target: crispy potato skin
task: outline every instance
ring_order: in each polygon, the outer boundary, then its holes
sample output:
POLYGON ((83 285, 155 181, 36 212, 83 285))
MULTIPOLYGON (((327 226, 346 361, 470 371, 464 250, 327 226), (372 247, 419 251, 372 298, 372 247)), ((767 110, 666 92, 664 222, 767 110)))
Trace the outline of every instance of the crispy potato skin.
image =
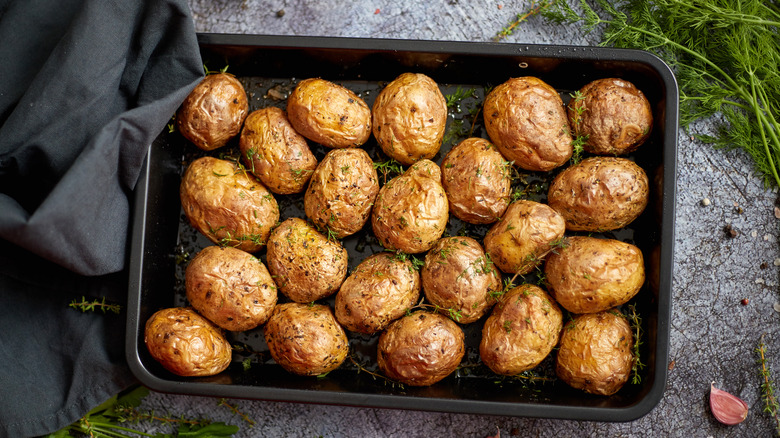
POLYGON ((371 135, 371 110, 365 102, 351 90, 329 81, 318 78, 311 78, 300 81, 287 100, 287 111, 290 122, 297 132, 309 139, 330 148, 358 147, 365 143, 371 135))
POLYGON ((505 212, 510 202, 511 179, 510 177, 511 165, 488 140, 480 138, 469 138, 464 140, 448 152, 441 164, 442 176, 442 184, 447 194, 450 212, 461 220, 474 224, 488 224, 497 221, 505 212))
POLYGON ((285 303, 277 306, 264 327, 264 337, 272 357, 278 364, 291 373, 306 376, 315 376, 329 372, 339 367, 348 356, 348 339, 344 330, 336 321, 330 308, 325 305, 317 304, 285 303))
POLYGON ((604 239, 582 236, 571 236, 566 239, 562 248, 547 257, 545 265, 545 276, 549 291, 560 305, 570 312, 578 314, 601 312, 626 303, 638 293, 645 281, 645 272, 643 256, 640 249, 631 244, 612 239, 604 239))
POLYGON ((176 121, 179 132, 187 139, 201 149, 208 151, 224 146, 229 140, 239 134, 242 124, 248 113, 248 100, 243 85, 232 75, 225 73, 207 75, 191 92, 182 104, 177 114, 176 121))
POLYGON ((563 238, 566 225, 562 216, 547 205, 529 200, 518 200, 511 204, 500 221, 493 225, 484 238, 484 247, 494 264, 505 273, 510 274, 518 273, 523 274, 529 273, 539 265, 543 259, 563 238))
POLYGON ((339 239, 353 234, 362 229, 370 217, 371 209, 379 191, 379 182, 377 172, 369 155, 365 150, 356 148, 332 149, 323 159, 314 172, 304 197, 304 207, 307 217, 320 228, 329 230, 339 239))
POLYGON ((274 107, 268 107, 254 111, 247 116, 241 133, 239 142, 242 160, 246 166, 268 189, 277 194, 289 194, 303 192, 317 164, 317 160, 311 151, 305 138, 296 132, 281 109, 274 107))
POLYGON ((588 152, 600 155, 623 155, 633 151, 643 144, 650 134, 653 124, 652 107, 643 93, 630 82, 616 78, 603 78, 591 82, 582 87, 569 104, 567 108, 567 115, 575 135, 587 137, 582 149, 588 152))
POLYGON ((446 194, 441 184, 441 172, 439 166, 426 158, 414 164, 401 175, 394 178, 381 188, 372 211, 372 226, 375 236, 386 249, 398 250, 411 254, 425 252, 440 238, 444 231, 448 220, 449 212, 446 194))
POLYGON ((627 320, 615 311, 605 311, 603 312, 580 315, 565 325, 556 359, 556 373, 559 378, 571 386, 589 393, 608 396, 617 392, 628 380, 634 360, 632 352, 634 342, 630 326, 627 320))
POLYGON ((456 370, 465 354, 464 333, 456 323, 441 314, 418 311, 392 323, 379 338, 377 360, 380 370, 389 378, 410 386, 429 386, 441 380, 456 370))
POLYGON ((372 108, 372 124, 374 136, 385 154, 406 166, 410 165, 419 160, 433 158, 439 150, 444 136, 447 116, 447 105, 444 97, 435 81, 426 75, 417 73, 403 73, 387 85, 376 98, 372 108))
POLYGON ((350 331, 361 333, 370 334, 383 330, 388 324, 404 315, 407 310, 416 304, 420 294, 420 276, 408 260, 400 260, 390 253, 377 253, 363 260, 347 278, 341 286, 335 298, 335 315, 340 324, 350 331))
POLYGON ((339 242, 329 240, 303 219, 293 217, 285 220, 271 233, 268 243, 266 261, 269 269, 277 284, 278 290, 291 300, 300 303, 309 303, 331 295, 339 289, 347 274, 348 252, 339 242))
POLYGON ((232 358, 231 346, 217 326, 197 313, 193 309, 184 307, 162 309, 156 312, 148 319, 145 325, 144 341, 152 357, 171 372, 180 376, 210 376, 220 373, 228 367, 232 358))
POLYGON ((185 172, 180 185, 180 197, 183 209, 191 224, 213 242, 223 246, 232 246, 251 253, 259 250, 265 245, 272 228, 279 220, 279 207, 273 195, 258 180, 241 169, 231 162, 211 157, 201 157, 190 164, 185 172))
POLYGON ((565 218, 567 231, 606 231, 621 228, 633 222, 647 207, 649 195, 649 183, 647 175, 643 169, 628 159, 615 157, 591 157, 561 171, 550 184, 548 195, 548 204, 565 218))
POLYGON ((422 285, 426 299, 432 304, 438 307, 441 313, 448 316, 459 315, 454 321, 464 324, 474 322, 483 316, 495 302, 491 294, 500 291, 502 287, 500 274, 485 253, 479 242, 469 237, 446 237, 437 241, 425 256, 425 262, 421 272, 422 285))
POLYGON ((484 364, 497 374, 504 375, 514 375, 533 368, 543 361, 558 343, 563 325, 563 313, 553 299, 542 289, 534 285, 525 284, 509 290, 498 302, 483 326, 480 347, 480 356, 484 364))
POLYGON ((563 165, 570 159, 573 150, 572 141, 565 108, 561 99, 556 90, 539 78, 527 77, 512 78, 493 89, 485 99, 483 112, 486 130, 492 142, 506 158, 523 169, 534 171, 548 171, 563 165))

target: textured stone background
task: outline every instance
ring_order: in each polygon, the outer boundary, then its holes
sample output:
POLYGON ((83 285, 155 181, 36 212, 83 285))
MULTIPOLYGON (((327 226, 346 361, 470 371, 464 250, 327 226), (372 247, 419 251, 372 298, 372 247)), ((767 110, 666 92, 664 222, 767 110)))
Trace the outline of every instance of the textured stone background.
MULTIPOLYGON (((393 436, 416 437, 484 437, 500 431, 502 436, 647 436, 748 437, 771 436, 774 422, 763 410, 755 349, 761 334, 765 334, 772 374, 780 380, 780 315, 773 307, 780 299, 778 286, 780 221, 773 212, 778 203, 778 190, 767 190, 753 171, 749 159, 740 152, 715 150, 680 131, 678 196, 676 204, 676 244, 670 358, 673 362, 663 399, 655 409, 641 419, 628 423, 606 423, 501 417, 237 400, 229 400, 257 424, 252 428, 212 398, 152 393, 144 402, 143 408, 179 415, 208 417, 241 426, 241 436, 308 437, 376 437, 393 436), (742 424, 731 428, 718 424, 710 413, 707 401, 710 382, 743 398, 750 406, 749 418, 742 424), (738 234, 730 238, 724 229, 729 224, 738 234)), ((190 0, 198 32, 401 38, 437 40, 489 41, 519 13, 527 11, 530 2, 427 0, 322 1, 318 0, 190 0)), ((530 20, 505 39, 504 43, 525 43, 597 45, 599 33, 587 35, 577 28, 547 26, 540 20, 530 20)), ((713 120, 694 125, 693 132, 712 132, 713 120)))

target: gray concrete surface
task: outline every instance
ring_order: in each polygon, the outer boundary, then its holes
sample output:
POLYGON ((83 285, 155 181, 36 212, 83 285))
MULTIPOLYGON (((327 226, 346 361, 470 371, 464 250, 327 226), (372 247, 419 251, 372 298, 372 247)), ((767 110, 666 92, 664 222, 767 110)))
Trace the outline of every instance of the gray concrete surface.
MULTIPOLYGON (((141 407, 175 415, 202 416, 241 426, 240 436, 307 437, 485 437, 500 432, 502 437, 521 436, 619 436, 758 437, 773 435, 773 419, 763 411, 756 349, 760 335, 765 335, 771 373, 780 380, 780 315, 774 308, 780 299, 778 280, 780 218, 774 216, 779 197, 776 189, 768 190, 754 173, 748 158, 738 151, 715 150, 680 131, 675 268, 669 376, 665 395, 656 408, 643 418, 630 423, 607 423, 469 415, 239 400, 229 400, 256 423, 253 427, 211 398, 152 393, 141 407), (708 397, 710 382, 743 398, 751 408, 746 422, 730 428, 717 423, 709 412, 708 397), (732 238, 723 230, 728 224, 738 233, 732 238)), ((530 2, 440 0, 416 1, 412 0, 334 1, 304 0, 190 0, 198 32, 405 38, 441 40, 488 41, 520 12, 527 10, 530 2)), ((505 39, 506 43, 549 43, 589 45, 598 43, 598 34, 587 35, 572 27, 548 27, 540 20, 531 20, 505 39)), ((711 132, 712 120, 694 125, 693 132, 711 132)))

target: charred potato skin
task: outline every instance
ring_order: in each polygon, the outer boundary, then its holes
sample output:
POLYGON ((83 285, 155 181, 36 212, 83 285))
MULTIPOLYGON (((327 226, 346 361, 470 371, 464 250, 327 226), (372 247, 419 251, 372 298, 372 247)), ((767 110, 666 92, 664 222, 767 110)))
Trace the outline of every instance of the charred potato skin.
POLYGON ((441 314, 418 311, 393 322, 380 336, 378 343, 377 363, 381 371, 389 378, 410 386, 430 386, 448 376, 456 370, 465 354, 464 333, 457 324, 441 314))
POLYGON ((201 157, 192 162, 185 172, 180 185, 180 197, 184 213, 192 225, 214 243, 223 246, 231 246, 252 253, 258 251, 265 245, 273 226, 278 222, 280 213, 278 205, 272 194, 255 178, 231 162, 211 157, 201 157))
POLYGON ((210 376, 220 373, 230 365, 232 352, 231 346, 217 326, 188 307, 164 308, 154 313, 145 324, 144 342, 151 356, 169 371, 179 376, 190 377, 210 376))
POLYGON ((314 172, 304 197, 304 209, 307 217, 320 228, 329 230, 335 237, 340 239, 353 234, 362 229, 369 219, 371 210, 379 191, 379 182, 377 172, 369 155, 362 148, 332 149, 323 159, 314 172))
POLYGON ((612 239, 604 239, 582 236, 572 236, 567 238, 563 247, 547 257, 545 265, 545 278, 550 292, 558 303, 568 311, 577 314, 601 312, 626 303, 638 293, 645 281, 645 272, 643 255, 640 249, 631 244, 612 239))
POLYGON ((447 106, 446 101, 436 82, 428 76, 418 73, 403 73, 391 82, 379 93, 372 107, 372 126, 374 137, 385 154, 406 166, 410 165, 421 159, 432 159, 438 152, 444 137, 447 115, 447 106))
POLYGON ((181 105, 176 117, 177 128, 182 135, 202 150, 209 151, 222 147, 232 138, 239 134, 242 125, 248 113, 248 101, 244 87, 235 77, 227 73, 208 74, 191 92, 181 105))
POLYGON ((309 78, 299 82, 287 100, 287 110, 289 119, 295 130, 305 137, 315 142, 331 148, 359 147, 367 141, 371 134, 371 110, 363 99, 350 90, 342 86, 320 78, 309 78))
POLYGON ((548 191, 548 204, 565 218, 567 230, 600 232, 622 228, 634 221, 647 207, 649 196, 649 180, 644 170, 632 161, 624 158, 599 156, 585 159, 579 163, 563 170, 553 180, 548 191))

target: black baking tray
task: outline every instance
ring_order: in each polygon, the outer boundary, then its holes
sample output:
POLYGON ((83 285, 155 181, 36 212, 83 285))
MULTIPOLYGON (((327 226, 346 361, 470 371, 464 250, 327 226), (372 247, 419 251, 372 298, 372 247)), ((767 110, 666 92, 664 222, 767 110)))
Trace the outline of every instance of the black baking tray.
MULTIPOLYGON (((377 90, 403 72, 412 71, 428 74, 439 83, 445 95, 459 93, 466 97, 452 108, 447 131, 457 131, 445 141, 440 154, 433 158, 439 162, 447 150, 468 134, 485 137, 478 106, 486 91, 514 76, 537 76, 558 90, 566 101, 570 93, 596 78, 618 77, 631 81, 645 93, 653 107, 655 124, 650 140, 631 157, 647 171, 653 184, 652 203, 641 217, 625 229, 605 236, 632 242, 642 248, 647 261, 648 281, 633 302, 642 318, 641 383, 625 385, 617 394, 609 397, 588 395, 561 382, 499 377, 486 372, 478 360, 480 321, 466 328, 468 352, 462 369, 433 386, 420 388, 397 385, 371 373, 377 370, 371 359, 377 336, 351 336, 352 358, 341 367, 321 378, 294 376, 279 368, 266 353, 261 328, 228 336, 236 351, 230 368, 214 377, 184 378, 169 373, 150 357, 143 342, 144 323, 153 312, 165 307, 186 305, 182 277, 186 261, 209 242, 189 227, 181 211, 178 192, 181 175, 188 162, 202 153, 176 133, 162 132, 151 146, 136 189, 132 234, 126 344, 126 355, 131 370, 144 385, 161 392, 240 398, 463 413, 607 421, 627 421, 641 417, 655 407, 663 396, 667 375, 673 268, 678 116, 678 90, 672 70, 658 58, 648 52, 607 48, 495 43, 214 34, 198 34, 203 60, 211 71, 227 66, 246 86, 252 111, 266 105, 284 106, 283 98, 300 78, 319 77, 349 86, 371 105, 377 90)), ((343 241, 350 254, 350 270, 370 253, 382 250, 371 236, 369 228, 343 241)), ((556 171, 541 174, 527 173, 520 178, 531 198, 545 201, 547 182, 556 171)), ((282 217, 304 216, 299 195, 280 200, 282 217)), ((452 219, 447 233, 482 236, 488 227, 469 226, 452 219)), ((383 159, 372 139, 365 147, 375 161, 383 159)), ((546 360, 535 376, 550 376, 552 359, 546 360)), ((236 148, 236 141, 212 155, 230 155, 236 148)), ((326 150, 312 144, 316 156, 321 159, 326 150)))

